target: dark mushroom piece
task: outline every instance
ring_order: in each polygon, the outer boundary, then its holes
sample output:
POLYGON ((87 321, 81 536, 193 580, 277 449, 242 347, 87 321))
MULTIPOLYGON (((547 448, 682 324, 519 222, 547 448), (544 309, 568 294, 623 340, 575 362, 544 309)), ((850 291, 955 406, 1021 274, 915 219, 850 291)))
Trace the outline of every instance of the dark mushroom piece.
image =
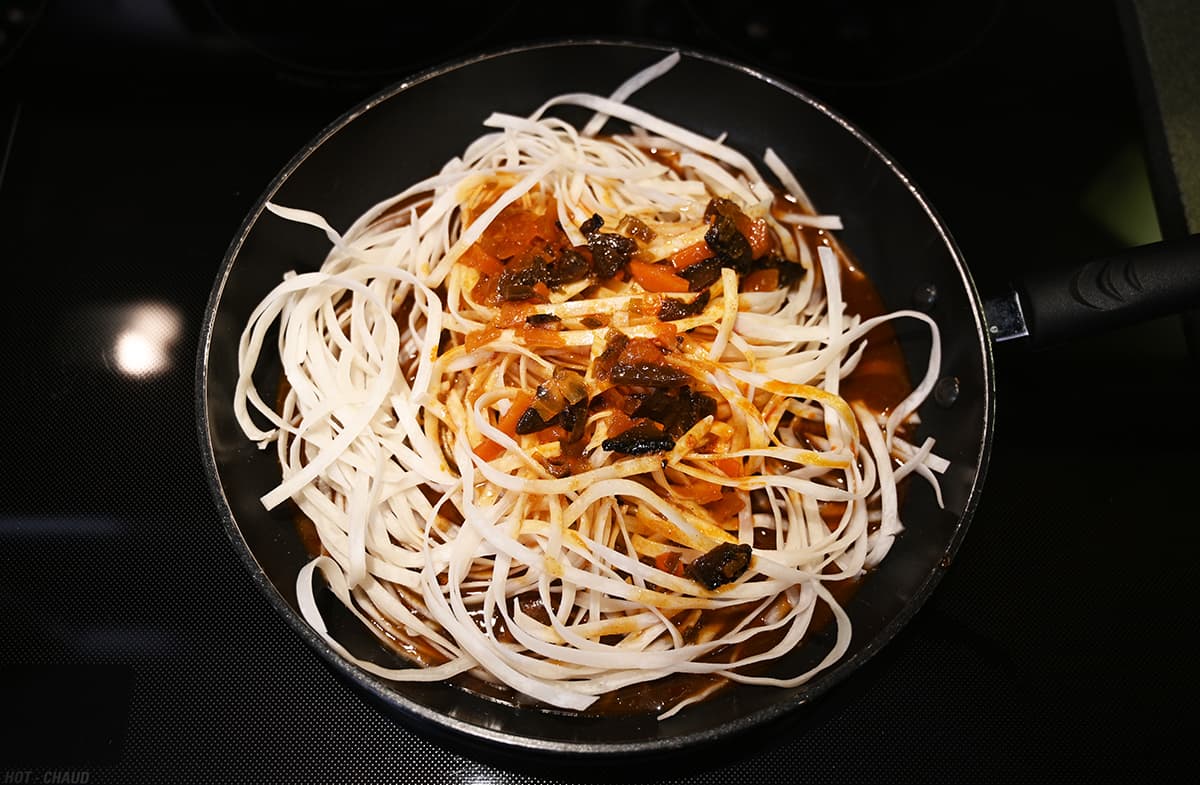
POLYGON ((617 435, 604 440, 601 446, 607 451, 633 455, 644 455, 670 451, 675 445, 674 440, 667 435, 659 425, 649 421, 636 424, 617 435))
POLYGON ((614 365, 609 373, 609 377, 614 383, 648 387, 665 388, 680 387, 691 382, 691 376, 683 371, 668 365, 647 362, 637 363, 618 363, 614 365))
POLYGON ((702 393, 693 392, 687 385, 677 390, 657 389, 642 401, 632 415, 636 418, 645 417, 660 423, 668 435, 675 439, 680 438, 699 421, 716 413, 717 403, 713 398, 702 393))
POLYGON ((752 555, 751 545, 722 543, 694 560, 685 568, 685 575, 711 590, 736 580, 748 569, 752 555))
POLYGON ((582 436, 582 426, 585 421, 588 400, 586 385, 579 373, 559 367, 552 377, 539 385, 535 393, 533 401, 517 422, 516 432, 523 435, 537 432, 562 421, 566 410, 572 410, 570 425, 562 422, 570 435, 582 436), (581 411, 583 423, 579 421, 581 411))
POLYGON ((637 249, 637 243, 631 237, 620 234, 599 232, 605 222, 599 214, 594 214, 580 225, 580 230, 587 240, 587 246, 592 256, 592 268, 596 276, 601 279, 611 278, 627 264, 637 249))
POLYGON ((665 297, 660 305, 657 316, 660 321, 673 321, 700 314, 710 301, 710 295, 706 287, 700 294, 689 303, 677 298, 665 297))

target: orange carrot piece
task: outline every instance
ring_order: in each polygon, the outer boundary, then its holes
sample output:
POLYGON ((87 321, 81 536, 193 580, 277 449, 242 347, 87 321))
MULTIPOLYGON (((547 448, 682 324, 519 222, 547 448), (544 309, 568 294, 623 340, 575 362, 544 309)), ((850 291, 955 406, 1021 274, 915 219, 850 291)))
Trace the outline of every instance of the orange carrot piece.
POLYGON ((533 307, 531 303, 506 301, 501 303, 498 316, 489 325, 500 328, 509 328, 521 326, 533 311, 533 307))
MULTIPOLYGON (((529 406, 533 399, 532 393, 522 390, 517 394, 508 410, 499 419, 497 426, 502 432, 511 437, 515 437, 518 422, 529 406)), ((474 450, 475 454, 485 461, 489 461, 499 456, 503 451, 503 447, 490 439, 485 438, 474 450)))
POLYGON ((701 240, 679 250, 669 258, 675 270, 681 270, 691 265, 712 257, 714 253, 705 240, 701 240))
POLYGON ((477 244, 472 244, 460 257, 458 261, 487 275, 497 275, 503 271, 504 267, 496 257, 484 250, 477 244))
POLYGON ((488 343, 498 337, 502 332, 499 328, 488 326, 471 332, 466 335, 465 347, 468 352, 473 351, 488 343))
POLYGON ((716 521, 721 522, 733 517, 738 514, 744 505, 740 494, 736 491, 725 489, 722 493, 720 500, 705 506, 716 521))
POLYGON ((751 221, 747 220, 744 225, 739 225, 739 229, 746 238, 751 248, 753 258, 758 259, 770 250, 771 243, 768 225, 763 218, 751 221))
POLYGON ((652 292, 686 292, 690 289, 688 281, 674 273, 674 268, 669 265, 650 264, 632 259, 629 263, 629 269, 635 280, 645 289, 652 292))
POLYGON ((743 473, 743 464, 741 458, 722 458, 714 461, 715 465, 727 476, 731 478, 741 477, 743 473))
POLYGON ((654 566, 661 571, 677 576, 681 576, 684 571, 684 567, 678 553, 674 551, 666 551, 654 557, 654 566))
POLYGON ((675 489, 680 495, 693 500, 700 504, 709 504, 721 500, 723 488, 717 484, 699 480, 693 480, 688 486, 676 486, 675 489))

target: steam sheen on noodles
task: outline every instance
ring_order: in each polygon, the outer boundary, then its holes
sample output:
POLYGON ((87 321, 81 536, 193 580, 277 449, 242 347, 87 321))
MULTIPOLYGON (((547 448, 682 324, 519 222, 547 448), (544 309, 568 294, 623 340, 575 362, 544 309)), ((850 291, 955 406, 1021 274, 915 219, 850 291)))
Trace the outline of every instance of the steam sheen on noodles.
MULTIPOLYGON (((261 499, 269 509, 292 499, 319 535, 321 551, 297 577, 302 613, 333 647, 372 673, 397 680, 441 680, 468 672, 553 706, 583 711, 605 692, 675 674, 707 674, 738 682, 794 687, 838 660, 848 648, 851 625, 828 588, 879 563, 901 530, 896 483, 914 471, 936 486, 946 462, 905 439, 939 369, 937 329, 926 315, 906 310, 864 319, 845 308, 837 216, 817 215, 796 178, 770 149, 762 160, 779 186, 770 187, 753 162, 720 141, 702 137, 626 103, 636 90, 674 65, 674 55, 630 79, 608 98, 585 94, 560 95, 527 117, 492 113, 483 135, 437 174, 374 206, 341 235, 311 211, 268 204, 271 213, 323 230, 333 246, 318 273, 290 274, 257 306, 242 337, 235 405, 247 437, 277 450, 283 481, 261 499), (905 399, 883 413, 839 396, 839 385, 863 357, 866 334, 888 319, 920 319, 934 334, 927 372, 905 399), (328 634, 314 599, 314 572, 361 620, 415 663, 391 669, 355 658, 328 634), (799 645, 819 605, 828 605, 837 631, 833 647, 813 669, 779 679, 745 667, 779 658, 799 645), (277 408, 261 398, 251 379, 270 328, 275 324, 287 391, 277 408), (547 111, 561 104, 596 113, 580 130, 547 111), (608 117, 626 123, 627 134, 598 136, 608 117)), ((664 708, 666 716, 705 696, 703 690, 664 708)))

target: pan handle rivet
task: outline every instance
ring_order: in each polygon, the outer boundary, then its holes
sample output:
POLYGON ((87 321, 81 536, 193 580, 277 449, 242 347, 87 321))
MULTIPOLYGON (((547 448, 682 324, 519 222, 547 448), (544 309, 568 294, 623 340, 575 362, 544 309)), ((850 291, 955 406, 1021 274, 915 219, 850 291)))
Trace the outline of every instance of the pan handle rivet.
POLYGON ((951 407, 956 401, 960 392, 960 384, 957 377, 945 377, 936 382, 933 392, 933 397, 936 403, 945 408, 951 407))
POLYGON ((912 295, 912 299, 914 306, 923 311, 929 311, 936 305, 939 294, 937 287, 931 283, 927 283, 918 286, 914 291, 912 295))

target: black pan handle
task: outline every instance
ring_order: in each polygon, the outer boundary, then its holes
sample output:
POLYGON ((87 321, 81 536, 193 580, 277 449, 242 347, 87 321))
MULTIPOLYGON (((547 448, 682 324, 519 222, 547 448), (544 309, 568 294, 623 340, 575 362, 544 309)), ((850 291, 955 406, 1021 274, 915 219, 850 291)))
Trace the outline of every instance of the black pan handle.
POLYGON ((1070 267, 1037 271, 1016 284, 1019 307, 1032 345, 1042 347, 1200 306, 1200 239, 1200 234, 1136 247, 1070 267))

